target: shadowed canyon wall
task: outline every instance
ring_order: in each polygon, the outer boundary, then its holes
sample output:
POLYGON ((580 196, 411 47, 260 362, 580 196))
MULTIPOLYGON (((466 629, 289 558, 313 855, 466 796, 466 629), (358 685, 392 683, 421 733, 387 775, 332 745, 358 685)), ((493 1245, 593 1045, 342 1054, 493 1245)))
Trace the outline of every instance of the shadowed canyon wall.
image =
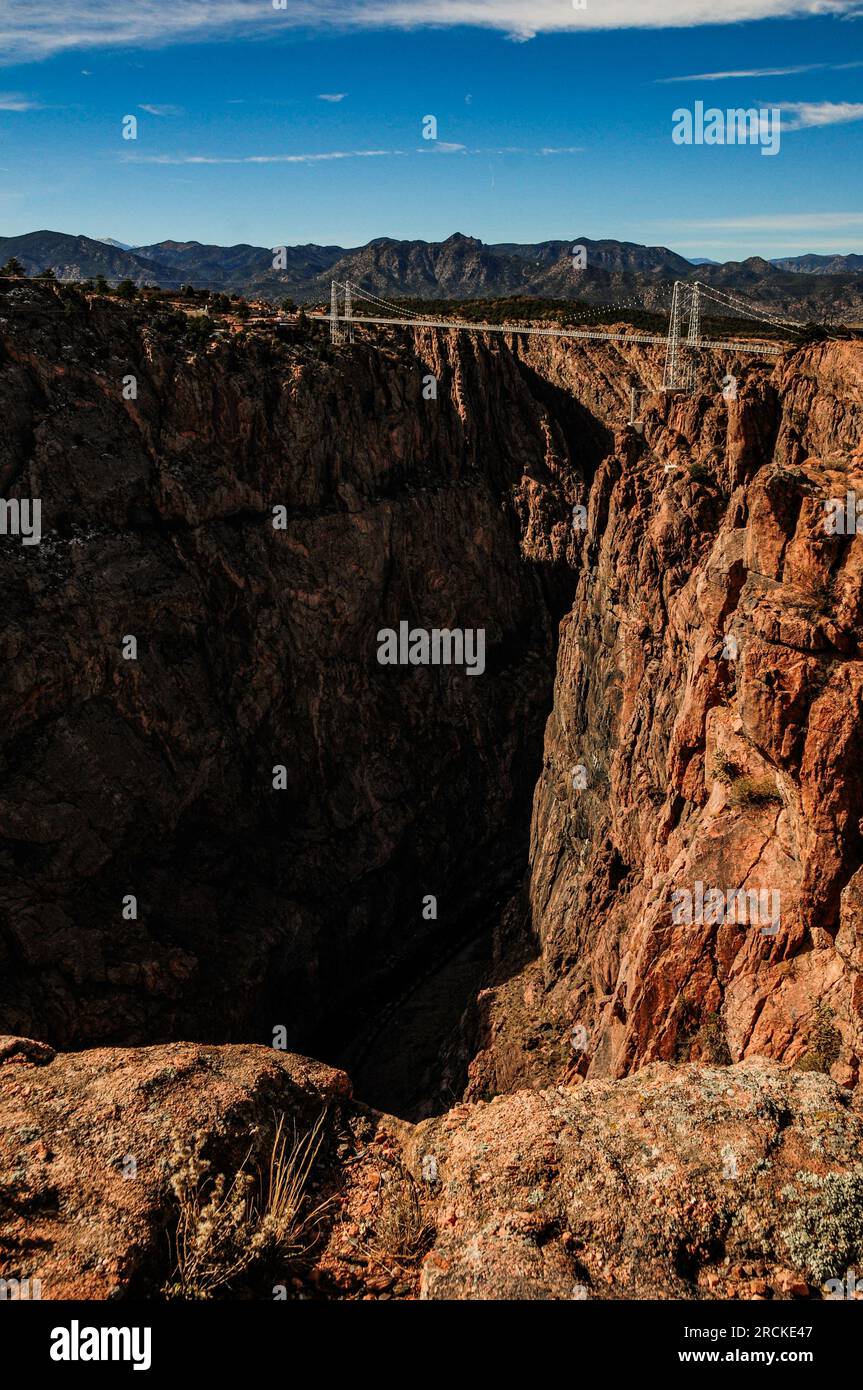
MULTIPOLYGON (((548 450, 567 463, 579 413, 557 390, 536 391, 508 352, 467 342, 436 363, 438 398, 423 399, 423 363, 405 351, 255 344, 194 353, 127 307, 30 286, 13 289, 2 306, 2 480, 6 496, 41 498, 43 543, 29 547, 6 535, 0 553, 4 599, 0 896, 0 1028, 65 1046, 187 1038, 268 1040, 281 1024, 292 1047, 360 1019, 424 939, 448 944, 481 925, 490 905, 524 873, 533 793, 552 688, 558 623, 573 591, 565 566, 523 564, 511 495, 526 466, 541 474, 548 450), (485 670, 379 665, 377 633, 404 620, 424 628, 485 629, 485 670), (424 896, 437 897, 437 920, 423 919, 424 896), (127 895, 138 899, 134 921, 122 914, 127 895), (137 639, 137 660, 123 659, 128 636, 137 639), (288 509, 283 530, 272 525, 277 506, 288 509), (273 788, 276 767, 285 768, 285 789, 273 788), (128 377, 136 379, 136 398, 123 399, 128 377)), ((598 463, 606 449, 602 430, 579 442, 598 463)))

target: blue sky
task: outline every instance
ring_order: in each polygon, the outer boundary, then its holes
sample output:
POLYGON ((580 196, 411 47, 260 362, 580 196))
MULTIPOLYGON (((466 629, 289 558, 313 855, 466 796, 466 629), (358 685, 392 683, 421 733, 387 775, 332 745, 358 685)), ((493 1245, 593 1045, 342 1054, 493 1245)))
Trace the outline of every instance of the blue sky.
POLYGON ((284 12, 267 0, 113 0, 0 0, 0 235, 47 228, 144 244, 167 238, 275 246, 309 241, 356 246, 377 235, 438 240, 457 230, 492 242, 613 236, 721 259, 811 251, 863 252, 863 0, 590 0, 581 12, 568 0, 289 0, 284 12), (749 146, 677 146, 671 140, 673 111, 700 100, 713 107, 783 107, 782 148, 774 159, 749 146), (136 141, 121 139, 122 118, 133 113, 139 122, 136 141), (437 118, 437 142, 421 138, 426 115, 437 118))

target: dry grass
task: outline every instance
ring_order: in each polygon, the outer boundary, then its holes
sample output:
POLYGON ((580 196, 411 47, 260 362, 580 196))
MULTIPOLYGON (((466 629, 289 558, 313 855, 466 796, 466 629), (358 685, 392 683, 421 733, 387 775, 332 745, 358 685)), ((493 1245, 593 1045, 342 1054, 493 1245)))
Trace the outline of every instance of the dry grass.
POLYGON ((748 805, 759 806, 773 803, 783 805, 783 796, 770 776, 750 777, 743 776, 734 781, 730 788, 729 803, 737 806, 748 805))
POLYGON ((415 1179, 401 1163, 389 1167, 382 1173, 378 1196, 378 1208, 373 1219, 373 1251, 380 1261, 398 1265, 409 1265, 418 1261, 428 1248, 434 1232, 433 1226, 427 1215, 423 1199, 415 1179))
POLYGON ((816 1008, 807 1050, 795 1065, 797 1070, 823 1072, 829 1075, 832 1064, 842 1055, 842 1035, 834 1025, 835 1011, 822 1002, 816 1008))
POLYGON ((298 1253, 307 1247, 309 1235, 326 1208, 325 1202, 309 1210, 307 1199, 307 1188, 312 1169, 322 1142, 325 1112, 322 1112, 314 1126, 303 1137, 294 1133, 292 1145, 288 1148, 283 1115, 279 1120, 266 1172, 259 1176, 259 1189, 262 1197, 259 1224, 261 1233, 276 1246, 282 1255, 298 1253))
POLYGON ((230 1286, 267 1257, 296 1258, 310 1246, 313 1232, 328 1203, 310 1207, 307 1191, 309 1178, 323 1139, 324 1111, 310 1131, 299 1137, 295 1132, 289 1148, 283 1115, 278 1121, 265 1170, 258 1169, 257 1178, 247 1171, 251 1149, 230 1184, 222 1172, 210 1177, 210 1165, 199 1153, 206 1134, 196 1134, 194 1147, 178 1145, 173 1152, 171 1185, 178 1205, 178 1223, 174 1241, 175 1267, 172 1279, 163 1287, 164 1296, 206 1301, 230 1286))

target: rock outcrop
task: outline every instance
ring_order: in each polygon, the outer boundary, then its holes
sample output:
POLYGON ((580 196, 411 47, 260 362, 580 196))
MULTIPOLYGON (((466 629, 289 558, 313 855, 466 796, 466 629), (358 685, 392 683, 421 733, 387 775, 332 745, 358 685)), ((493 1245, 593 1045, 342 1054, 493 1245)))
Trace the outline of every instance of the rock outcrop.
POLYGON ((37 1279, 42 1299, 157 1296, 172 1280, 171 1249, 179 1218, 173 1178, 178 1154, 197 1155, 201 1187, 264 1163, 279 1116, 302 1134, 324 1115, 317 1166, 306 1196, 322 1209, 313 1237, 291 1257, 245 1269, 240 1284, 246 1296, 461 1299, 820 1297, 822 1285, 863 1257, 863 1121, 844 1091, 826 1077, 760 1062, 717 1068, 652 1064, 631 1078, 525 1092, 467 1106, 414 1127, 354 1103, 344 1074, 305 1059, 254 1046, 209 1047, 188 1044, 55 1055, 44 1043, 0 1038, 0 1275, 26 1297, 37 1279))

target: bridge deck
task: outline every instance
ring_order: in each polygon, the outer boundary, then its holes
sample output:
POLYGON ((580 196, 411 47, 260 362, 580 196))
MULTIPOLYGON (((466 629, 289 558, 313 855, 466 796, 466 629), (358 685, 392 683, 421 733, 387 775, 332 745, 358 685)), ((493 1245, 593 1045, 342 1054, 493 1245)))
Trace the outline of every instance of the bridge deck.
MULTIPOLYGON (((463 331, 555 337, 569 339, 667 346, 667 336, 640 334, 619 334, 585 330, 579 330, 446 320, 422 320, 356 316, 338 318, 340 328, 353 324, 378 324, 388 326, 405 326, 413 328, 436 328, 463 331)), ((700 350, 723 350, 756 355, 780 355, 787 348, 774 342, 763 342, 759 340, 729 341, 701 339, 697 345, 700 350)), ((330 314, 314 313, 307 316, 318 321, 332 322, 330 314)))

